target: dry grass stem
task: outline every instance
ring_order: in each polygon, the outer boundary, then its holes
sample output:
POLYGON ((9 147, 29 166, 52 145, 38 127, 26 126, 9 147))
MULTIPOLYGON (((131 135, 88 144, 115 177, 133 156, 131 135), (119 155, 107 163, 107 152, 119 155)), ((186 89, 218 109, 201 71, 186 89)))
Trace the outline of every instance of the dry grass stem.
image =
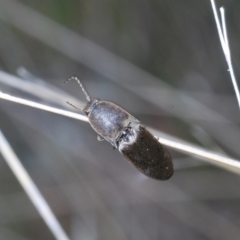
POLYGON ((56 22, 37 12, 18 1, 8 0, 2 0, 2 10, 7 17, 2 19, 16 28, 68 57, 105 77, 112 82, 116 82, 125 88, 129 91, 154 104, 156 104, 172 115, 184 120, 190 124, 192 123, 192 117, 201 119, 203 115, 206 116, 204 120, 229 121, 228 119, 189 96, 186 96, 189 101, 183 101, 183 94, 180 93, 165 82, 140 68, 139 67, 108 51, 97 44, 62 26, 56 22), (154 92, 151 91, 149 94, 142 94, 138 86, 146 86, 146 80, 148 86, 153 86, 154 92), (29 26, 29 20, 35 26, 34 31, 29 26), (172 104, 176 106, 176 108, 171 108, 172 104))
MULTIPOLYGON (((184 153, 196 156, 211 163, 216 165, 216 164, 227 169, 229 169, 235 172, 240 173, 240 162, 237 160, 226 157, 213 152, 207 151, 198 147, 196 147, 191 144, 186 144, 183 142, 178 142, 161 137, 161 138, 157 137, 162 144, 172 148, 176 150, 184 152, 184 153)), ((86 116, 76 113, 71 112, 48 106, 31 101, 16 97, 0 92, 0 98, 17 103, 25 105, 47 111, 79 120, 83 121, 88 122, 88 118, 86 116)))
POLYGON ((227 33, 226 23, 225 18, 225 12, 223 7, 220 8, 221 16, 221 20, 222 24, 221 26, 216 7, 215 2, 214 0, 211 0, 211 2, 215 19, 219 36, 222 48, 228 65, 231 78, 234 88, 238 103, 240 109, 240 94, 238 86, 234 72, 231 59, 231 55, 228 38, 227 33))
POLYGON ((69 240, 69 239, 55 216, 44 198, 25 169, 21 162, 16 155, 5 137, 0 130, 0 151, 4 158, 7 163, 20 183, 39 213, 42 217, 46 224, 57 240, 69 240))
POLYGON ((0 98, 13 102, 28 106, 46 111, 55 113, 60 115, 67 116, 71 118, 74 118, 83 121, 88 121, 88 119, 86 116, 68 111, 52 107, 47 106, 43 104, 41 104, 28 100, 27 100, 9 95, 2 92, 0 92, 0 98))

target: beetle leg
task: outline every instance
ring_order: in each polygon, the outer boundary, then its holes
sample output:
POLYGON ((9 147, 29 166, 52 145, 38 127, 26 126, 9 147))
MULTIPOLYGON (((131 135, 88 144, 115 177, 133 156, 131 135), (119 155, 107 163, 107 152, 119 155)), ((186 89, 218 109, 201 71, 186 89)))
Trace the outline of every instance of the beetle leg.
POLYGON ((105 140, 102 136, 98 135, 97 138, 98 141, 104 141, 105 140))

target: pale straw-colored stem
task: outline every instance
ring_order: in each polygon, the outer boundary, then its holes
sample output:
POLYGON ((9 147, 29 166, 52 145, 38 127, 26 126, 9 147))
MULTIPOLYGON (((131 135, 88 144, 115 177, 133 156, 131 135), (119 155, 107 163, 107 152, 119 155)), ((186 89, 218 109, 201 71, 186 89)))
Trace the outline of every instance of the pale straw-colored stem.
POLYGON ((57 240, 69 240, 68 237, 55 216, 44 198, 25 169, 21 162, 16 155, 5 137, 0 130, 0 151, 3 157, 9 166, 20 183, 32 202, 43 219, 50 230, 57 240))
POLYGON ((215 165, 226 168, 229 170, 237 173, 240 174, 240 163, 238 160, 227 157, 210 151, 206 151, 205 149, 198 148, 190 144, 191 145, 183 144, 178 142, 174 142, 170 140, 163 138, 159 137, 159 142, 163 143, 162 144, 180 151, 185 153, 193 155, 215 165))
POLYGON ((43 104, 41 104, 28 100, 23 99, 18 97, 11 96, 11 95, 0 92, 0 98, 3 99, 13 102, 28 106, 46 111, 52 112, 57 114, 77 119, 83 121, 88 122, 88 118, 86 116, 68 111, 52 107, 47 106, 43 104))
POLYGON ((227 33, 226 23, 225 18, 225 12, 223 7, 220 8, 221 16, 221 23, 220 22, 216 7, 215 2, 214 0, 210 0, 212 5, 214 15, 216 23, 219 36, 222 48, 227 62, 230 74, 230 75, 233 85, 237 99, 239 107, 240 109, 240 94, 238 86, 234 72, 231 59, 231 56, 229 44, 227 33))
MULTIPOLYGON (((217 153, 212 152, 190 144, 178 141, 179 142, 162 137, 157 137, 162 144, 166 146, 170 147, 176 150, 183 152, 187 154, 196 156, 201 159, 230 170, 236 172, 240 174, 240 163, 238 160, 223 156, 217 153)), ((72 118, 83 121, 88 122, 88 118, 86 116, 76 113, 71 112, 48 106, 31 101, 16 97, 0 92, 0 98, 10 101, 25 105, 43 110, 66 116, 72 118)))

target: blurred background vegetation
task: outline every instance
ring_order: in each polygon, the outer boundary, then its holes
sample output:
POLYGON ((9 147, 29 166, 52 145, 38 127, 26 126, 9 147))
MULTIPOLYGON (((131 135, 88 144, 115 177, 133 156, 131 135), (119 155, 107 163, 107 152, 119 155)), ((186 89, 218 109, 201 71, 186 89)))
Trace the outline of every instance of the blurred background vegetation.
MULTIPOLYGON (((15 85, 10 82, 5 83, 0 76, 0 87, 1 91, 52 106, 60 107, 75 111, 64 102, 69 101, 79 105, 87 101, 75 82, 63 85, 64 80, 75 74, 84 82, 91 96, 115 102, 130 112, 145 125, 170 135, 235 158, 239 158, 240 120, 239 109, 220 44, 212 11, 210 1, 189 0, 185 1, 169 0, 43 0, 39 1, 21 0, 0 0, 0 70, 14 75, 18 75, 24 80, 15 85), (32 87, 27 90, 22 87, 29 83, 32 87)), ((38 186, 71 239, 108 240, 209 239, 240 239, 240 196, 239 187, 240 179, 238 175, 200 161, 193 157, 171 150, 175 168, 175 174, 169 181, 161 182, 146 178, 133 167, 115 150, 107 142, 98 142, 96 134, 87 123, 82 122, 1 100, 0 105, 0 127, 28 171, 38 186)), ((53 240, 53 237, 1 156, 0 157, 0 239, 53 240)), ((240 44, 240 2, 236 0, 218 0, 216 5, 225 7, 228 32, 237 77, 239 80, 240 44)))

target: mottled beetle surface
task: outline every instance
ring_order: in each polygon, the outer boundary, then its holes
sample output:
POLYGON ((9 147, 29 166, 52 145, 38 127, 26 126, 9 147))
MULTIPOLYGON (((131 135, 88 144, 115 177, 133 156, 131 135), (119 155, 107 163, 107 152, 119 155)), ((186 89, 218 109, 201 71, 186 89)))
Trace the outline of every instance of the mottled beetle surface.
POLYGON ((86 96, 88 102, 84 108, 82 109, 88 118, 91 126, 97 133, 100 139, 108 141, 130 162, 142 173, 149 177, 160 180, 168 180, 173 174, 173 166, 170 154, 148 130, 140 124, 138 120, 122 108, 111 102, 98 100, 99 99, 91 99, 86 90, 78 78, 73 77, 68 80, 75 80, 78 82, 86 96))

